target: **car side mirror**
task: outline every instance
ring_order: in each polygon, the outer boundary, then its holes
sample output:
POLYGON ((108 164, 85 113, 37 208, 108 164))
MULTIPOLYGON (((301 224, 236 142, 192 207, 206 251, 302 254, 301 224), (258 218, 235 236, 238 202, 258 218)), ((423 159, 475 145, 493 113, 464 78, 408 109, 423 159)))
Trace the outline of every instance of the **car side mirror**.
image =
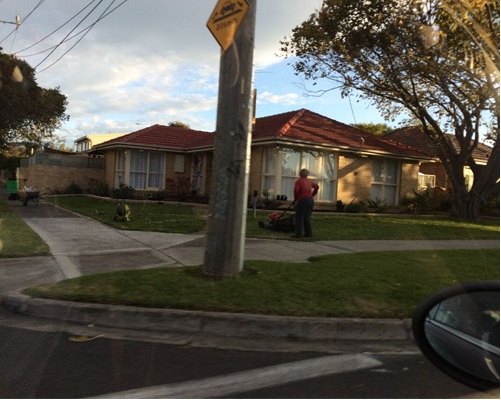
POLYGON ((499 378, 500 290, 499 282, 481 282, 462 284, 444 289, 434 294, 418 307, 413 318, 412 328, 415 340, 422 352, 434 365, 453 378, 469 386, 479 390, 488 390, 499 387, 499 378))

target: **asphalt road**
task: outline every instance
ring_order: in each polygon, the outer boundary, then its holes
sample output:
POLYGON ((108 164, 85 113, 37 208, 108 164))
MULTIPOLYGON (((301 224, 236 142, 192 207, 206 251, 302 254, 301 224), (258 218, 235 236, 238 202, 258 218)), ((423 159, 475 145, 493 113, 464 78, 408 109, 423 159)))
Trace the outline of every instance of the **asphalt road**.
POLYGON ((179 346, 158 342, 112 339, 59 332, 48 332, 14 327, 0 326, 0 398, 70 398, 98 396, 110 397, 114 392, 116 397, 150 397, 197 398, 201 397, 230 398, 457 398, 476 395, 475 391, 457 383, 440 372, 416 352, 348 353, 344 354, 324 352, 292 351, 262 351, 223 349, 189 346, 179 346), (124 393, 124 391, 141 388, 141 392, 124 393))

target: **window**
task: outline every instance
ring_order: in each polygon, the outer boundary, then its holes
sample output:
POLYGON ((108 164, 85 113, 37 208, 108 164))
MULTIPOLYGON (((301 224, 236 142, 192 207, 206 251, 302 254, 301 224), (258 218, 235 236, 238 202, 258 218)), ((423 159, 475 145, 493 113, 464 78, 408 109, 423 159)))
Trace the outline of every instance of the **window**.
POLYGON ((263 189, 268 191, 270 196, 279 195, 286 195, 289 199, 293 199, 293 191, 295 182, 301 169, 306 167, 310 172, 310 178, 314 180, 319 184, 320 188, 317 199, 323 201, 334 201, 335 197, 336 179, 336 157, 334 153, 313 151, 303 151, 285 148, 280 150, 274 149, 268 149, 265 155, 263 189), (277 170, 281 174, 276 174, 277 170), (279 191, 274 190, 278 187, 279 191))
POLYGON ((394 204, 397 202, 398 184, 397 186, 398 178, 398 173, 399 163, 394 160, 382 159, 373 160, 372 165, 372 174, 371 197, 372 200, 382 200, 390 204, 394 204))
POLYGON ((288 149, 284 149, 281 153, 282 158, 281 181, 281 194, 285 195, 292 200, 294 198, 293 191, 295 182, 298 177, 298 174, 301 168, 301 152, 297 152, 293 150, 288 149))
POLYGON ((138 190, 155 189, 160 189, 164 188, 165 155, 161 153, 133 150, 128 152, 120 149, 117 153, 117 164, 116 168, 118 181, 117 184, 124 183, 138 190))
POLYGON ((180 173, 184 173, 185 169, 185 156, 181 154, 177 154, 175 155, 174 166, 174 172, 180 173))
POLYGON ((266 193, 270 196, 273 196, 275 189, 275 176, 277 157, 277 149, 268 149, 266 153, 264 166, 264 170, 263 177, 264 175, 263 183, 263 196, 267 197, 264 193, 266 193))
POLYGON ((318 172, 317 182, 320 187, 318 195, 318 200, 325 201, 334 201, 335 187, 335 178, 336 174, 335 165, 336 165, 335 158, 335 154, 331 153, 325 153, 320 157, 319 174, 318 172))
POLYGON ((118 186, 119 185, 125 181, 126 173, 126 151, 122 150, 118 150, 117 153, 117 166, 116 164, 117 180, 116 185, 118 186))
POLYGON ((163 182, 164 160, 164 155, 159 153, 149 153, 149 164, 148 187, 151 188, 163 188, 163 182))
POLYGON ((421 173, 418 173, 418 189, 423 190, 423 189, 432 188, 436 186, 436 176, 434 175, 425 174, 421 173))

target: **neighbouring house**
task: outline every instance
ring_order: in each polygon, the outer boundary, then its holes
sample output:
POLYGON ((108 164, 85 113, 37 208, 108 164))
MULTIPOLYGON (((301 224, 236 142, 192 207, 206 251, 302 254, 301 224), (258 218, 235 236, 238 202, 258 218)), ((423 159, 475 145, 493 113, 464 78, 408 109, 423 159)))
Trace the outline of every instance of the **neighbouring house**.
POLYGON ((81 153, 86 152, 92 149, 92 147, 109 140, 117 138, 121 136, 125 135, 125 133, 106 133, 102 134, 92 134, 86 135, 75 140, 74 145, 76 153, 81 153))
MULTIPOLYGON (((346 203, 356 200, 383 200, 390 204, 397 204, 402 197, 413 194, 418 186, 418 175, 421 162, 432 161, 429 156, 418 150, 391 140, 383 139, 305 109, 256 119, 252 134, 249 191, 258 191, 262 197, 292 199, 294 182, 301 168, 308 168, 312 179, 316 180, 320 186, 318 202, 335 202, 339 200, 346 203)), ((124 183, 138 191, 152 191, 163 190, 167 194, 186 194, 209 195, 210 189, 215 133, 194 130, 172 126, 154 125, 94 146, 90 154, 101 154, 105 160, 105 180, 112 188, 124 183)))
MULTIPOLYGON (((421 126, 414 126, 397 129, 384 135, 384 139, 389 139, 409 146, 413 148, 418 149, 429 156, 431 160, 422 162, 420 166, 419 175, 419 182, 418 189, 422 190, 428 187, 436 187, 447 190, 453 188, 447 175, 446 171, 439 158, 437 149, 430 138, 424 132, 421 126)), ((473 153, 473 157, 478 165, 486 165, 493 149, 485 144, 479 143, 473 153)), ((468 165, 464 165, 464 175, 468 189, 471 189, 473 182, 473 173, 468 165)), ((448 135, 447 139, 451 141, 455 148, 459 149, 459 145, 454 135, 448 135)))

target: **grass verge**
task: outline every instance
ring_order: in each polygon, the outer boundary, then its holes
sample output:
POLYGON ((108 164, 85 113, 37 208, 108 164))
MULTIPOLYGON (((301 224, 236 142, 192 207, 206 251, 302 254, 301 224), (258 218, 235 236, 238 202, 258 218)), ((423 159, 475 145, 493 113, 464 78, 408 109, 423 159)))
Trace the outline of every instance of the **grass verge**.
POLYGON ((245 271, 239 277, 218 281, 209 280, 204 277, 200 267, 166 268, 126 271, 87 276, 25 290, 26 294, 37 297, 74 301, 147 307, 285 315, 328 317, 389 318, 407 318, 424 298, 440 288, 460 282, 483 280, 499 280, 499 250, 457 250, 453 251, 407 251, 347 254, 316 257, 309 263, 282 263, 266 261, 247 261, 245 271))
POLYGON ((44 241, 18 216, 14 213, 8 203, 0 199, 0 258, 42 256, 50 254, 50 250, 44 241))

